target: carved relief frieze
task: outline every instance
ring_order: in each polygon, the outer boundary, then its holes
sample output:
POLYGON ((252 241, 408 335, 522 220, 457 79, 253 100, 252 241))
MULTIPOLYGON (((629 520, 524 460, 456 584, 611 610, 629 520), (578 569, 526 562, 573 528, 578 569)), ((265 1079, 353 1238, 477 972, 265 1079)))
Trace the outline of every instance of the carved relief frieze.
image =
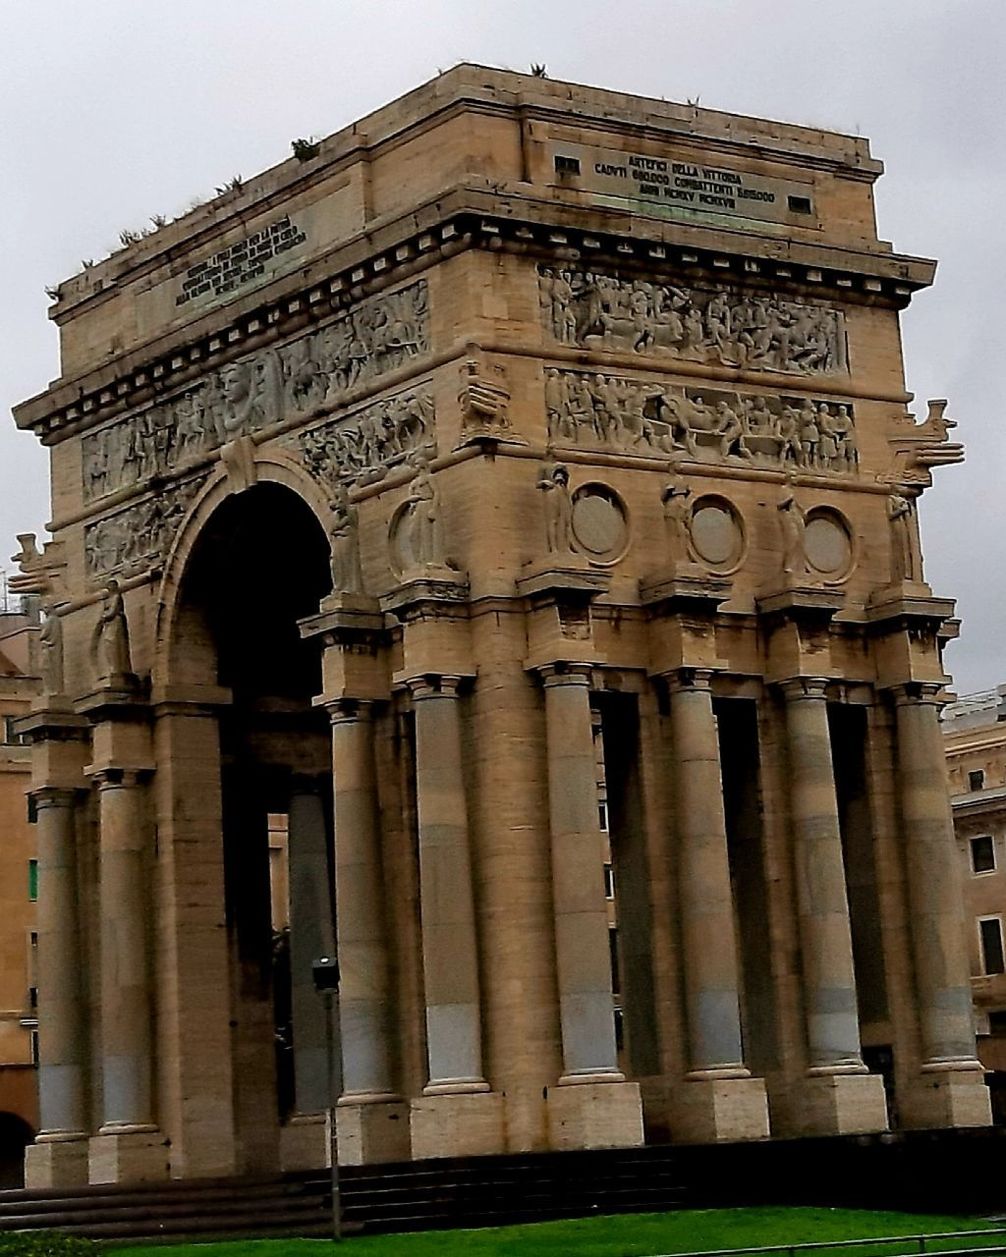
POLYGON ((133 574, 160 565, 166 557, 172 541, 191 503, 206 478, 198 477, 172 486, 141 502, 92 522, 86 526, 84 535, 86 572, 89 577, 106 576, 113 573, 133 574))
POLYGON ((297 434, 292 443, 309 472, 332 491, 354 484, 363 485, 375 483, 420 452, 432 457, 435 453, 434 407, 429 383, 381 399, 350 413, 297 434))
POLYGON ((265 349, 220 368, 181 394, 150 406, 83 438, 84 499, 90 501, 185 467, 227 444, 333 402, 358 387, 406 364, 429 348, 427 285, 420 281, 400 291, 371 297, 329 324, 282 347, 265 349))
POLYGON ((766 370, 803 375, 845 373, 848 369, 844 320, 840 311, 821 305, 728 287, 703 287, 624 278, 587 270, 539 265, 539 295, 545 327, 560 344, 582 348, 663 356, 747 370, 766 370))
POLYGON ((685 387, 604 374, 546 368, 545 389, 549 444, 553 447, 576 447, 660 458, 682 454, 697 461, 734 463, 837 474, 856 474, 859 459, 853 406, 786 395, 746 394, 718 387, 685 387))

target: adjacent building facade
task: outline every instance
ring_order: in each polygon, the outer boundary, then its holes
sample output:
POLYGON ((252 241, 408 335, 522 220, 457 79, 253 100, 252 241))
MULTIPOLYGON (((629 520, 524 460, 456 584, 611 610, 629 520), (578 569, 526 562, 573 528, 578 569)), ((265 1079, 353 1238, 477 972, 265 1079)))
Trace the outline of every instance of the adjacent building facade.
POLYGON ((965 929, 971 969, 980 1059, 986 1068, 997 1123, 1006 1123, 1006 947, 1003 924, 1006 919, 1006 686, 965 696, 944 708, 943 721, 955 831, 965 887, 965 929))
POLYGON ((19 601, 0 612, 0 1187, 17 1186, 21 1180, 24 1145, 34 1136, 38 1126, 36 1073, 37 1041, 37 1013, 35 960, 37 949, 35 902, 37 894, 37 865, 33 829, 29 820, 29 790, 31 779, 31 749, 26 736, 18 731, 17 724, 38 694, 38 609, 29 603, 23 610, 19 601))
POLYGON ((15 413, 52 450, 53 542, 23 551, 22 575, 46 600, 44 692, 28 720, 40 863, 41 1128, 27 1164, 32 1184, 184 1177, 322 1163, 326 1030, 309 963, 336 947, 341 969, 341 1149, 352 1162, 516 1151, 987 1124, 990 1104, 977 1056, 939 717, 941 632, 954 607, 924 583, 915 510, 933 466, 962 458, 940 401, 917 423, 907 407, 898 313, 933 276, 933 263, 897 254, 876 236, 871 187, 881 170, 865 140, 463 65, 64 283, 52 312, 61 332, 61 378, 15 413))

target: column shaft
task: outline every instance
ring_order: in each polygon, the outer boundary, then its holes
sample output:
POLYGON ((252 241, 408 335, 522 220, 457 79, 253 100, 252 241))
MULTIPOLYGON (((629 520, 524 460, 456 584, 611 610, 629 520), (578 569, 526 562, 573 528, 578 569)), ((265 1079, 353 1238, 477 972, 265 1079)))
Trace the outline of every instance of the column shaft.
POLYGON ((85 1091, 86 1041, 80 959, 81 954, 77 884, 73 790, 36 791, 39 894, 37 907, 39 1016, 39 1087, 40 1125, 42 1133, 85 1133, 87 1126, 85 1091))
POLYGON ((920 1010, 923 1067, 938 1070, 961 1065, 977 1068, 969 970, 961 925, 964 915, 961 884, 947 790, 945 751, 939 726, 935 686, 904 687, 896 696, 897 752, 902 817, 904 825, 911 935, 920 1010))
POLYGON ((693 1074, 739 1077, 748 1075, 743 1063, 736 942, 717 732, 708 680, 701 675, 689 674, 671 686, 670 701, 675 767, 675 829, 688 1032, 689 1066, 693 1074))
POLYGON ((373 731, 368 704, 356 704, 332 710, 332 731, 338 955, 340 970, 340 1015, 345 1097, 359 1100, 393 1098, 388 938, 374 762, 373 731))
POLYGON ((100 900, 101 918, 101 1031, 104 1113, 103 1128, 147 1127, 154 1121, 151 1068, 151 1005, 147 916, 146 824, 144 816, 143 795, 134 774, 110 771, 99 778, 99 807, 101 838, 100 900))
POLYGON ((545 677, 545 694, 553 896, 564 1071, 565 1080, 621 1079, 617 1059, 607 914, 604 892, 604 853, 597 815, 597 770, 592 731, 588 668, 573 668, 563 672, 550 671, 545 677))
POLYGON ((809 1060, 810 1072, 824 1074, 863 1072, 848 901, 823 680, 803 678, 785 685, 791 804, 809 1060))
POLYGON ((428 1091, 486 1090, 482 1060, 480 992, 468 817, 463 776, 460 717, 456 678, 443 677, 413 685, 416 739, 416 775, 424 977, 429 1078, 428 1091))

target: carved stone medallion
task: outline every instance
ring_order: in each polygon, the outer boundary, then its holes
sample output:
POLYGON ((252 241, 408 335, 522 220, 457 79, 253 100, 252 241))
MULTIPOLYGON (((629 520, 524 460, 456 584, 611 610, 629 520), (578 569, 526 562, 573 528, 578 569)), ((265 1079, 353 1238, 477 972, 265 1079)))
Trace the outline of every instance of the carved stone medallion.
POLYGON ((715 571, 725 572, 733 570, 740 562, 744 552, 745 536, 740 516, 731 503, 721 497, 710 495, 698 499, 693 507, 689 527, 689 539, 693 557, 715 571))
POLYGON ((578 489, 573 499, 572 514, 572 530, 575 543, 589 558, 598 562, 613 562, 624 554, 628 541, 628 528, 624 504, 615 491, 602 484, 587 484, 578 489))
POLYGON ((853 562, 853 545, 849 527, 843 516, 829 508, 816 508, 807 515, 803 543, 806 560, 811 570, 827 580, 841 580, 848 574, 853 562))

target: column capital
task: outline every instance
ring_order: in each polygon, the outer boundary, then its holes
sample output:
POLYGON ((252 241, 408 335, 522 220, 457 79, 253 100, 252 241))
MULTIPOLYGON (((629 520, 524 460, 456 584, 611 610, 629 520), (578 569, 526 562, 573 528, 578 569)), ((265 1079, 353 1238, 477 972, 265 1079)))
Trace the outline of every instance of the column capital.
POLYGON ((360 723, 369 723, 372 718, 375 700, 366 698, 348 697, 342 697, 326 701, 322 704, 328 714, 331 725, 336 725, 360 723))
POLYGON ((466 682, 475 680, 473 674, 428 672, 420 675, 404 678, 404 683, 408 688, 414 701, 420 701, 439 698, 457 698, 460 689, 466 682))
POLYGON ((130 789, 138 787, 151 774, 151 770, 145 769, 105 766, 89 772, 90 780, 98 787, 99 791, 121 789, 130 789))
POLYGON ((546 688, 550 688, 564 685, 590 687, 594 665, 580 662, 554 662, 538 666, 535 670, 546 688))
POLYGON ((826 689, 832 683, 831 678, 819 676, 795 676, 780 681, 776 683, 778 689, 788 702, 811 700, 824 701, 826 694, 826 689))
POLYGON ((36 809, 41 810, 45 808, 72 808, 78 797, 84 793, 83 789, 53 786, 41 786, 30 791, 30 796, 34 802, 36 809))
POLYGON ((660 679, 664 681, 669 693, 686 692, 711 691, 712 679, 717 672, 713 669, 683 666, 674 669, 670 669, 659 674, 660 679))
POLYGON ((941 696, 944 690, 944 685, 936 682, 912 681, 886 687, 886 692, 892 696, 896 706, 915 705, 929 705, 941 707, 948 701, 941 696))

